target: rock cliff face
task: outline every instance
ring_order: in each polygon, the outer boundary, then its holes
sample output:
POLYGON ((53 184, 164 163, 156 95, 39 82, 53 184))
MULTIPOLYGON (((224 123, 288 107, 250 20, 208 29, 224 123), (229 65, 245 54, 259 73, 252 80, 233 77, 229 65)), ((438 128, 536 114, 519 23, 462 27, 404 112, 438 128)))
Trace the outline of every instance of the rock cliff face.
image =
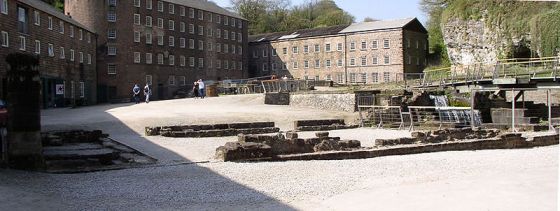
POLYGON ((444 40, 446 44, 450 60, 453 65, 468 65, 480 62, 490 64, 496 63, 501 52, 505 52, 507 44, 502 41, 500 33, 486 25, 483 20, 469 20, 451 19, 442 26, 444 40))

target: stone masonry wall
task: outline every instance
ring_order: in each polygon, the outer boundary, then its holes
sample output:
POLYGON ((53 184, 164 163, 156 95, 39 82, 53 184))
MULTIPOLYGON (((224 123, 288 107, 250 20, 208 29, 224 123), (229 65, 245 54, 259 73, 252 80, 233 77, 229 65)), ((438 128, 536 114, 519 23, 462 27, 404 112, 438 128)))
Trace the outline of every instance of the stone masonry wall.
POLYGON ((299 107, 309 107, 324 110, 333 110, 338 111, 353 112, 355 111, 356 99, 355 94, 290 94, 290 106, 299 107))

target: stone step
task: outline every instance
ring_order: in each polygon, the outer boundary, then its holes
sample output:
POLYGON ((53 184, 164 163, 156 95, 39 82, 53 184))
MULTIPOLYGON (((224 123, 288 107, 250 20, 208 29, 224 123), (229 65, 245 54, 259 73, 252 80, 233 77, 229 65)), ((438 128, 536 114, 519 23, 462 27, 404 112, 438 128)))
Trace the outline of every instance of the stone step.
POLYGON ((43 155, 46 160, 79 160, 94 159, 98 159, 101 163, 106 164, 110 164, 112 160, 118 158, 118 154, 115 150, 103 148, 101 149, 96 149, 74 150, 57 150, 43 149, 43 155))

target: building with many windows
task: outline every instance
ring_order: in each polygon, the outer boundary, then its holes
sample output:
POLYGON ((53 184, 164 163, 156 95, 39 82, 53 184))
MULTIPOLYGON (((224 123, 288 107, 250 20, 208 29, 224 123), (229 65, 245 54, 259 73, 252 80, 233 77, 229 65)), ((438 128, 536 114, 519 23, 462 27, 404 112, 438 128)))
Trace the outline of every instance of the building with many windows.
POLYGON ((41 95, 43 108, 67 106, 77 104, 91 104, 96 103, 96 36, 93 31, 55 9, 49 5, 38 0, 0 0, 0 79, 1 99, 6 99, 6 81, 7 65, 5 61, 7 55, 11 53, 22 53, 33 54, 39 57, 40 64, 39 69, 42 85, 41 95))
POLYGON ((99 102, 130 99, 133 85, 147 83, 152 85, 154 99, 170 99, 182 91, 188 92, 196 79, 213 80, 234 79, 247 77, 247 55, 248 50, 247 21, 238 15, 230 12, 209 1, 201 0, 65 0, 65 12, 81 23, 93 29, 98 33, 97 58, 99 102))
POLYGON ((405 73, 421 73, 426 65, 426 56, 428 52, 428 38, 427 31, 415 17, 405 19, 367 22, 331 27, 250 36, 249 41, 250 60, 249 71, 251 77, 273 75, 282 76, 286 75, 296 78, 314 80, 330 80, 340 83, 373 83, 388 82, 402 79, 405 73))

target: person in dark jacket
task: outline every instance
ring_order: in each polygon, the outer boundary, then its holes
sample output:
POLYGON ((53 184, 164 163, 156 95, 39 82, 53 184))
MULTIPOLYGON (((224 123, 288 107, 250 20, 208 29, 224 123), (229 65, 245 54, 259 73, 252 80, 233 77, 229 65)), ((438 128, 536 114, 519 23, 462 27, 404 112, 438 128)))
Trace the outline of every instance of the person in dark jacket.
POLYGON ((199 97, 199 87, 198 82, 195 81, 193 87, 193 95, 195 99, 199 97))

